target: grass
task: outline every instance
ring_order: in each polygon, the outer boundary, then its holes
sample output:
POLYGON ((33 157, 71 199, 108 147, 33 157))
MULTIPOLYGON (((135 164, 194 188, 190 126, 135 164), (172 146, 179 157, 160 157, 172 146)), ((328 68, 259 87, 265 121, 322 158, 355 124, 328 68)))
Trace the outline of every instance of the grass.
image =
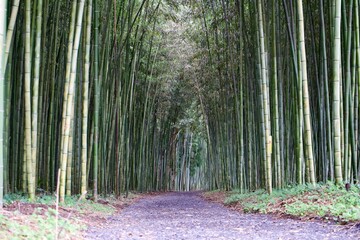
MULTIPOLYGON (((15 212, 12 214, 0 215, 0 236, 2 236, 2 239, 13 239, 11 240, 20 239, 55 239, 56 219, 54 211, 48 211, 44 214, 34 213, 30 215, 24 215, 19 212, 15 212)), ((60 230, 58 235, 59 239, 76 239, 80 232, 86 227, 73 219, 70 220, 66 219, 59 218, 58 226, 60 230)))
POLYGON ((349 191, 332 183, 327 183, 325 184, 319 184, 315 186, 309 185, 290 186, 280 190, 274 190, 272 195, 268 195, 264 190, 258 190, 250 193, 240 194, 239 191, 234 191, 230 192, 229 196, 225 199, 224 204, 231 205, 245 212, 273 213, 289 215, 302 218, 317 218, 344 223, 349 222, 360 221, 360 188, 357 186, 352 186, 349 191))
MULTIPOLYGON (((34 201, 29 201, 26 195, 20 193, 10 194, 4 196, 4 201, 5 207, 2 211, 0 208, 0 239, 55 239, 56 219, 56 212, 55 208, 56 198, 52 195, 38 195, 34 201)), ((115 211, 125 205, 129 204, 140 195, 130 194, 128 198, 119 200, 112 196, 106 198, 100 198, 98 203, 88 200, 79 200, 79 196, 66 197, 64 203, 59 204, 58 239, 82 239, 82 231, 86 229, 87 225, 93 225, 98 223, 107 216, 114 214, 115 211)))

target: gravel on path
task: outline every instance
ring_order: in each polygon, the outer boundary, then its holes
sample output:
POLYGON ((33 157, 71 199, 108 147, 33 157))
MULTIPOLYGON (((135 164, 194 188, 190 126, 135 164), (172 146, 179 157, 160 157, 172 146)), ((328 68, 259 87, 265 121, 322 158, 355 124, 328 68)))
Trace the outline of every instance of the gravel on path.
POLYGON ((313 222, 290 219, 278 218, 274 216, 257 214, 244 214, 230 210, 220 204, 208 202, 200 197, 200 193, 196 192, 172 192, 142 199, 136 203, 124 209, 120 214, 110 217, 104 226, 89 229, 86 234, 85 239, 144 239, 148 240, 153 239, 232 239, 254 240, 259 239, 276 239, 281 240, 312 239, 316 240, 335 239, 344 240, 349 239, 353 240, 360 239, 360 230, 357 226, 349 229, 349 227, 319 222, 313 222))

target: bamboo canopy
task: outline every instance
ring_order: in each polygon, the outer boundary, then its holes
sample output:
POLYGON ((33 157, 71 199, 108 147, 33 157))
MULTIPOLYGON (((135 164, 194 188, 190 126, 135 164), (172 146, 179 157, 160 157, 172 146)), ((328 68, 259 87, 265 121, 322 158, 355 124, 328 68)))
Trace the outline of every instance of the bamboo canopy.
POLYGON ((314 1, 214 0, 185 1, 165 0, 76 0, 72 1, 58 0, 0 0, 0 206, 4 194, 22 191, 33 200, 39 190, 52 194, 59 184, 61 202, 72 194, 91 195, 96 199, 100 194, 128 195, 129 191, 157 191, 168 190, 187 191, 201 189, 239 189, 243 192, 263 188, 270 194, 273 188, 281 188, 287 185, 333 181, 338 184, 358 182, 360 177, 359 138, 360 44, 359 1, 323 0, 314 1), (56 181, 60 168, 60 182, 56 181))

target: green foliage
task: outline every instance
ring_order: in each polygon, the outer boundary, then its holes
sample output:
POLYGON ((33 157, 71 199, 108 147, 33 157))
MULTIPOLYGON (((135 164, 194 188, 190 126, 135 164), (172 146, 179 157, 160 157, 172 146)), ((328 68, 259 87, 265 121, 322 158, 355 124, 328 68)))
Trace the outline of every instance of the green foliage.
MULTIPOLYGON (((5 204, 9 205, 15 202, 19 202, 22 204, 22 208, 26 208, 26 204, 30 203, 35 205, 34 213, 30 215, 24 215, 19 212, 9 212, 5 215, 0 215, 0 236, 7 236, 9 237, 4 239, 55 239, 56 213, 54 206, 56 202, 55 196, 51 195, 47 195, 37 196, 35 200, 31 202, 27 196, 21 193, 14 193, 5 195, 5 204), (49 208, 44 208, 44 205, 48 205, 49 208), (36 209, 36 204, 40 205, 36 209)), ((79 200, 79 196, 75 195, 76 196, 66 197, 64 203, 58 204, 63 208, 67 208, 69 212, 76 212, 82 214, 93 213, 97 213, 100 215, 109 215, 114 213, 115 208, 108 204, 102 204, 87 200, 79 200)), ((77 221, 77 217, 68 218, 69 214, 58 218, 58 228, 60 232, 59 239, 67 239, 78 236, 80 231, 84 229, 85 226, 81 223, 77 221)), ((135 198, 138 196, 130 194, 129 198, 135 198)), ((107 201, 114 201, 116 200, 110 197, 107 201)))
POLYGON ((55 204, 56 200, 55 196, 51 195, 37 195, 33 201, 30 201, 28 195, 21 192, 17 192, 15 193, 10 193, 5 195, 4 198, 4 204, 10 204, 16 201, 18 201, 22 203, 33 203, 44 204, 48 205, 55 204))
POLYGON ((93 212, 97 212, 102 214, 106 214, 106 215, 114 213, 114 208, 109 205, 107 205, 87 200, 79 200, 79 196, 73 196, 69 197, 66 197, 64 203, 60 204, 60 206, 72 208, 80 212, 80 213, 93 212))
POLYGON ((45 195, 43 196, 39 198, 38 198, 36 202, 39 203, 49 205, 49 204, 53 204, 57 201, 56 200, 55 196, 49 195, 45 195))
POLYGON ((315 185, 307 185, 287 186, 289 187, 279 190, 274 190, 273 194, 269 195, 263 190, 242 194, 237 191, 233 191, 231 195, 225 200, 225 204, 229 204, 238 203, 245 212, 278 213, 283 214, 288 214, 300 217, 319 217, 325 219, 337 221, 356 221, 360 220, 360 200, 359 196, 360 192, 359 188, 352 186, 348 192, 342 186, 338 186, 332 183, 315 185))
MULTIPOLYGON (((19 213, 15 213, 15 216, 11 218, 6 216, 0 215, 0 236, 4 239, 55 239, 56 218, 54 213, 50 211, 46 211, 44 215, 40 215, 36 213, 26 217, 26 218, 19 213)), ((58 218, 59 239, 66 239, 78 236, 80 231, 85 227, 79 223, 74 224, 74 222, 66 219, 58 218)))
POLYGON ((94 212, 98 212, 102 214, 110 215, 110 214, 114 213, 115 209, 109 205, 99 204, 101 203, 96 203, 92 201, 81 201, 77 208, 81 212, 85 212, 89 211, 94 212))
POLYGON ((12 193, 4 195, 4 204, 10 204, 15 201, 18 200, 16 201, 20 201, 22 202, 27 200, 27 198, 25 198, 24 194, 23 194, 19 192, 20 193, 12 193))
MULTIPOLYGON (((59 206, 73 209, 82 212, 90 211, 93 212, 99 212, 107 214, 110 214, 114 212, 114 208, 113 208, 108 205, 97 203, 92 201, 84 200, 79 200, 80 195, 75 195, 70 197, 66 197, 64 203, 59 203, 59 206)), ((21 193, 12 193, 4 196, 4 202, 6 206, 16 201, 23 203, 30 203, 29 198, 21 193)), ((43 195, 41 196, 37 196, 35 200, 30 202, 35 204, 54 205, 56 202, 56 197, 53 195, 43 195)), ((50 212, 53 209, 49 209, 50 212)))

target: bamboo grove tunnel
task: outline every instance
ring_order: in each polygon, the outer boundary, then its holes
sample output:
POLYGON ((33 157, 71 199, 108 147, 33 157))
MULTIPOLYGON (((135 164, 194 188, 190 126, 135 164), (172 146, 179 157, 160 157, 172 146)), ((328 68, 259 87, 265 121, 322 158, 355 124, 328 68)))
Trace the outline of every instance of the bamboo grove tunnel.
POLYGON ((360 74, 359 1, 245 0, 36 0, 5 0, 0 2, 0 39, 1 43, 0 86, 0 202, 4 193, 23 192, 33 199, 37 191, 53 193, 59 184, 61 201, 67 195, 79 194, 98 195, 118 195, 132 191, 185 191, 205 189, 238 189, 242 191, 281 188, 287 185, 333 181, 337 183, 358 181, 360 172, 359 151, 359 104, 360 74))

